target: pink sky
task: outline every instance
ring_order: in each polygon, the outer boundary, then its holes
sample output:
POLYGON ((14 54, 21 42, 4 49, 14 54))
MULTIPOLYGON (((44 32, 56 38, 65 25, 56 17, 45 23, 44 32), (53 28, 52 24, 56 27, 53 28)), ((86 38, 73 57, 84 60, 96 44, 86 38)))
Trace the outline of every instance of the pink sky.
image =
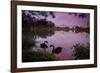
POLYGON ((54 18, 53 18, 49 16, 48 19, 49 20, 50 20, 55 23, 55 26, 71 26, 69 27, 73 26, 77 26, 76 25, 80 26, 85 27, 90 24, 86 24, 89 22, 89 14, 86 14, 88 15, 84 18, 80 18, 77 16, 71 15, 66 12, 54 12, 54 13, 56 17, 54 18))

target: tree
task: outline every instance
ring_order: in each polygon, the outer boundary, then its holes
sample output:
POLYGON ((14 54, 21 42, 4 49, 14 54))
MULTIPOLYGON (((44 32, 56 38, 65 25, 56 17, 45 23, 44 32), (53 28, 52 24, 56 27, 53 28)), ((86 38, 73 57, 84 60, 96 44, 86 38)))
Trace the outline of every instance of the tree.
POLYGON ((87 15, 87 13, 70 13, 68 14, 76 16, 80 18, 85 18, 87 15))
POLYGON ((32 18, 33 20, 38 19, 36 20, 41 19, 45 19, 50 15, 53 17, 51 18, 55 18, 55 16, 54 12, 49 11, 51 12, 47 11, 36 11, 26 10, 22 10, 22 14, 25 14, 23 15, 27 17, 28 16, 32 18))
POLYGON ((52 16, 52 18, 55 18, 55 16, 54 12, 49 11, 51 12, 47 11, 38 11, 26 10, 22 10, 22 19, 23 27, 30 27, 32 25, 37 25, 35 26, 40 25, 41 27, 41 24, 49 24, 49 26, 51 22, 51 25, 54 25, 54 23, 50 21, 47 20, 48 15, 49 16, 52 16))

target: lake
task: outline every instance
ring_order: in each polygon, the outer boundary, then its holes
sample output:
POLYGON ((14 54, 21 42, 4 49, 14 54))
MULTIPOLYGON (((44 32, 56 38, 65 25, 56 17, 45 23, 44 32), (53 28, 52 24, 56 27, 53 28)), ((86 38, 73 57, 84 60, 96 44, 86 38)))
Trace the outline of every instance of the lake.
POLYGON ((38 34, 38 37, 36 33, 34 36, 36 36, 35 40, 34 38, 31 40, 35 41, 35 46, 32 46, 31 49, 33 51, 39 50, 43 51, 45 49, 42 48, 40 48, 40 44, 43 43, 45 42, 43 41, 48 41, 47 45, 48 47, 47 49, 46 47, 46 51, 50 53, 52 53, 53 48, 51 47, 50 46, 50 45, 54 45, 54 47, 61 47, 62 49, 60 53, 58 54, 53 54, 55 55, 57 59, 62 60, 71 60, 75 59, 75 56, 73 56, 74 54, 75 49, 74 51, 73 46, 74 45, 76 44, 79 43, 84 46, 88 46, 88 44, 90 40, 89 33, 83 32, 78 32, 78 33, 70 31, 66 32, 67 31, 54 31, 54 33, 52 35, 48 36, 48 35, 44 37, 41 37, 41 35, 39 36, 38 34))

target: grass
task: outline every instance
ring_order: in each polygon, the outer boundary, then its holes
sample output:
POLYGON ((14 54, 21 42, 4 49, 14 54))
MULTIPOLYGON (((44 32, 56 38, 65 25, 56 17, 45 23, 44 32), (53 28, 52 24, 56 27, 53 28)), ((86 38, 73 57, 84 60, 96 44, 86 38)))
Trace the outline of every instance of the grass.
POLYGON ((74 48, 75 52, 74 55, 76 58, 74 59, 89 59, 90 58, 90 54, 89 51, 90 53, 89 46, 89 45, 86 47, 80 44, 76 44, 75 46, 74 44, 74 48))
POLYGON ((44 61, 52 61, 56 60, 56 59, 55 55, 48 52, 44 52, 39 50, 37 51, 31 51, 25 50, 27 51, 24 50, 22 54, 22 62, 31 62, 44 61))

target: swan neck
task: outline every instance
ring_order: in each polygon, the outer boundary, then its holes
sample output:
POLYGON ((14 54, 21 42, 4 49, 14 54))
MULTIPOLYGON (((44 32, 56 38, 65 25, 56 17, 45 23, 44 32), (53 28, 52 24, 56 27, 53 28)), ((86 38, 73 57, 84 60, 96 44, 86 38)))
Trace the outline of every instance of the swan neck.
POLYGON ((54 45, 53 47, 52 45, 53 49, 55 49, 54 45))

